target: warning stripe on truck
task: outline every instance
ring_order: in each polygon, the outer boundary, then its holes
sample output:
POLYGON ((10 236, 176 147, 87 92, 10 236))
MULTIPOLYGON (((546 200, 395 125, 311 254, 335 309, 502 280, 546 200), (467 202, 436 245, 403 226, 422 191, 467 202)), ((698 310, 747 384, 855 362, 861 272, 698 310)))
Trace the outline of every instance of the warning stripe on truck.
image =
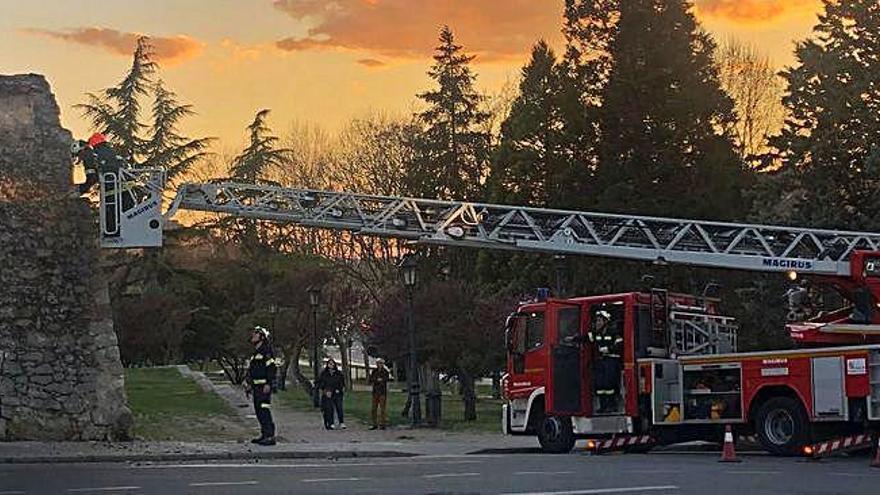
POLYGON ((623 435, 605 439, 591 439, 587 440, 585 450, 594 453, 601 453, 624 449, 628 447, 652 444, 656 440, 650 435, 623 435))
POLYGON ((838 438, 809 445, 804 447, 804 455, 808 457, 817 458, 823 457, 834 454, 863 448, 872 447, 872 442, 870 434, 859 434, 838 438))

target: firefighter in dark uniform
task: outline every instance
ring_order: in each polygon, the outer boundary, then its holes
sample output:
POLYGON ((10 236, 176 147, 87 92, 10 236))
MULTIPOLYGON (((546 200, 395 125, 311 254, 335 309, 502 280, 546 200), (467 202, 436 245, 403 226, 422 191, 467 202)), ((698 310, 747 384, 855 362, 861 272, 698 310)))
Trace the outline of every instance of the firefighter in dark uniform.
POLYGON ((271 396, 275 387, 276 373, 278 361, 275 357, 269 339, 270 335, 267 329, 256 325, 251 336, 251 342, 255 347, 255 351, 250 360, 246 385, 248 392, 252 394, 255 412, 261 428, 261 433, 260 437, 253 439, 252 443, 266 446, 275 445, 275 427, 271 413, 271 396))
MULTIPOLYGON (((75 141, 71 146, 71 154, 82 162, 85 171, 86 181, 78 186, 77 191, 79 195, 87 194, 102 178, 104 173, 114 173, 118 179, 115 181, 108 180, 104 185, 106 196, 113 196, 116 192, 116 186, 121 169, 128 168, 128 165, 124 158, 120 157, 107 141, 103 134, 97 133, 90 137, 88 141, 75 141)), ((107 229, 112 235, 116 233, 117 220, 113 210, 115 208, 112 203, 105 201, 107 229)), ((124 188, 121 195, 122 203, 122 212, 132 208, 136 202, 131 189, 124 188)))
POLYGON ((612 324, 610 313, 601 309, 595 314, 593 329, 588 335, 599 355, 595 369, 595 388, 599 401, 598 413, 611 413, 618 412, 618 399, 620 388, 620 379, 622 367, 623 337, 616 326, 612 324))

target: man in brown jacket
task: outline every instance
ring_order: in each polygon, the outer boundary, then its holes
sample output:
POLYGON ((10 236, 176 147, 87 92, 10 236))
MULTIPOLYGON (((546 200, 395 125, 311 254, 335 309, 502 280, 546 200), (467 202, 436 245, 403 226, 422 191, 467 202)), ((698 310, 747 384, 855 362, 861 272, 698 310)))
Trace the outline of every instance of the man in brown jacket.
POLYGON ((385 429, 388 424, 387 407, 387 384, 390 379, 390 374, 388 370, 385 366, 384 359, 380 358, 376 362, 377 368, 370 373, 369 382, 372 386, 372 394, 371 413, 372 425, 369 430, 381 429, 385 429))

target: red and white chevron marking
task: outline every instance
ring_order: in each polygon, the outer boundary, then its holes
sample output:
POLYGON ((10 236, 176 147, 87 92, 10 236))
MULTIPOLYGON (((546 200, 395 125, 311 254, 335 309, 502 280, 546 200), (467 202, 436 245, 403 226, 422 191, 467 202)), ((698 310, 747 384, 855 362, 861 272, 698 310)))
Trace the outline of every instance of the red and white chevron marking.
POLYGON ((649 435, 629 435, 625 436, 621 436, 600 440, 594 440, 595 445, 594 450, 597 451, 605 451, 619 449, 631 446, 648 444, 654 442, 654 438, 649 435))
POLYGON ((821 442, 812 445, 812 456, 815 457, 823 456, 851 449, 871 446, 872 442, 870 434, 858 434, 834 439, 829 441, 821 442))

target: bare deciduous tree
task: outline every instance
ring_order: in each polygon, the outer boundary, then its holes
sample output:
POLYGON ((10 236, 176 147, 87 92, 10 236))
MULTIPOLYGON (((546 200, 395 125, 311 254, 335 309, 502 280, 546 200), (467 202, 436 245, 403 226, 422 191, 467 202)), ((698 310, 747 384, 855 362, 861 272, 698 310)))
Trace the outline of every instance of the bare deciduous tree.
POLYGON ((736 148, 742 159, 753 163, 757 156, 767 151, 768 137, 780 129, 784 121, 785 112, 782 103, 784 84, 768 57, 760 53, 755 48, 731 38, 716 51, 716 61, 722 87, 734 101, 737 119, 732 130, 736 141, 736 148))

